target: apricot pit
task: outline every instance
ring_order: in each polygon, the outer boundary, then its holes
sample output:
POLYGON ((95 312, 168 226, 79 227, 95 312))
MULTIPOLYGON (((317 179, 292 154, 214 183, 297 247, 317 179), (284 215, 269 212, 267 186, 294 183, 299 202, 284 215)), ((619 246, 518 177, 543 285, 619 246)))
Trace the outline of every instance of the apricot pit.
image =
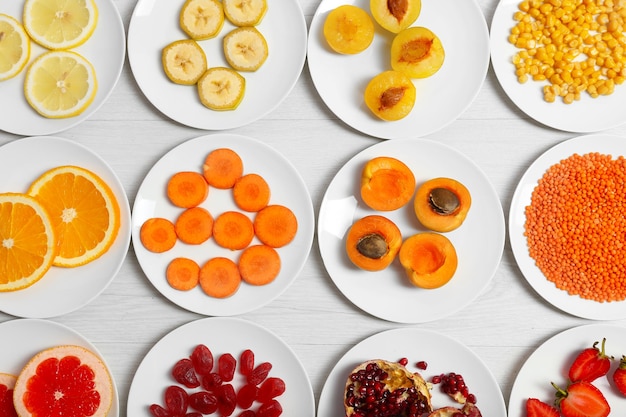
POLYGON ((433 289, 441 287, 450 281, 454 275, 456 271, 458 263, 458 257, 454 246, 448 238, 440 234, 432 232, 414 234, 403 242, 398 255, 401 264, 405 270, 410 282, 417 287, 428 289, 433 289))
POLYGON ((389 70, 381 73, 374 77, 367 85, 364 94, 364 100, 367 107, 379 118, 386 121, 396 121, 404 118, 410 113, 414 106, 416 98, 416 89, 410 77, 402 72, 393 70, 389 70))
POLYGON ((393 33, 397 33, 413 24, 421 13, 421 0, 370 0, 370 10, 375 21, 383 28, 393 33))
POLYGON ((357 54, 367 49, 372 42, 374 37, 374 24, 369 14, 364 10, 356 6, 350 5, 342 5, 330 11, 327 16, 323 28, 323 34, 328 44, 335 52, 343 54, 357 54))
POLYGON ((349 258, 355 266, 368 271, 379 271, 385 269, 392 263, 401 247, 402 241, 402 236, 398 227, 390 220, 384 216, 376 215, 369 215, 358 220, 352 225, 347 234, 346 241, 346 251, 349 258))
POLYGON ((392 211, 398 209, 408 203, 411 199, 415 191, 416 181, 413 173, 409 167, 404 163, 396 158, 385 156, 381 156, 370 159, 365 165, 362 171, 360 191, 363 202, 369 207, 378 211, 392 211))
POLYGON ((427 181, 419 187, 415 195, 414 204, 414 209, 416 216, 422 225, 431 230, 439 232, 449 232, 461 226, 467 215, 471 205, 471 196, 468 189, 460 182, 451 178, 439 177, 427 181))
POLYGON ((394 37, 391 46, 391 66, 394 70, 403 72, 412 78, 426 78, 435 74, 442 67, 445 57, 445 52, 443 46, 439 37, 429 29, 424 27, 411 27, 403 30, 394 37))

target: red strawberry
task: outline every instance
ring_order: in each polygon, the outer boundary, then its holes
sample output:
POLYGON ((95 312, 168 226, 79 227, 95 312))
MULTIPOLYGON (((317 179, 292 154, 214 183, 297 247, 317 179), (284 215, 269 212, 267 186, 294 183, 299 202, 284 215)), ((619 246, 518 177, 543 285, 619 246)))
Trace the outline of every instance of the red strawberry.
POLYGON ((610 407, 606 399, 600 390, 589 382, 583 381, 572 383, 565 390, 560 388, 553 383, 552 385, 556 388, 556 405, 560 410, 563 417, 607 417, 610 412, 610 407))
POLYGON ((621 394, 626 396, 626 356, 622 356, 619 366, 615 370, 612 376, 613 381, 617 389, 619 390, 621 394))
POLYGON ((603 338, 600 350, 597 346, 599 342, 595 342, 592 347, 582 350, 577 356, 571 366, 569 372, 569 379, 573 382, 583 381, 592 382, 596 379, 607 374, 610 368, 612 357, 607 356, 605 353, 605 344, 606 338, 603 338))
POLYGON ((536 398, 529 398, 526 403, 526 417, 560 417, 560 413, 556 408, 551 405, 544 402, 536 398))

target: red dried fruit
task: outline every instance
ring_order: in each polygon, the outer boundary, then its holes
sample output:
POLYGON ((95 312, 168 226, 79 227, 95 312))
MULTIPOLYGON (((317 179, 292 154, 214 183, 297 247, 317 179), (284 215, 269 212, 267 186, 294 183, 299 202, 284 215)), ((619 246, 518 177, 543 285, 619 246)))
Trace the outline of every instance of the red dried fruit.
POLYGON ((254 368, 254 359, 255 359, 253 351, 248 348, 241 353, 239 362, 240 366, 239 367, 239 371, 241 375, 245 376, 249 375, 254 368))
POLYGON ((203 414, 212 414, 217 410, 218 406, 218 401, 216 395, 213 394, 206 391, 197 391, 199 392, 192 393, 189 397, 189 406, 195 410, 203 414))
POLYGON ((240 408, 245 409, 251 407, 254 402, 257 398, 258 386, 250 384, 246 384, 241 387, 237 393, 237 403, 240 408))
POLYGON ((273 399, 283 394, 286 388, 285 383, 281 378, 277 377, 269 377, 262 383, 259 389, 257 397, 258 401, 262 403, 268 403, 273 399))
POLYGON ((220 375, 216 372, 212 372, 202 377, 202 387, 206 390, 211 392, 215 392, 221 386, 223 381, 220 375))
POLYGON ((230 416, 234 411, 237 405, 237 395, 234 388, 231 384, 224 384, 219 387, 217 394, 218 404, 218 410, 220 414, 224 417, 230 416))
POLYGON ((172 385, 166 388, 165 393, 165 408, 174 416, 184 416, 187 410, 188 404, 188 395, 186 391, 182 388, 178 386, 172 385))
POLYGON ((272 367, 272 364, 268 362, 263 362, 254 368, 247 377, 248 383, 255 385, 261 384, 267 377, 272 367))
POLYGON ((227 382, 232 381, 235 372, 236 366, 236 359, 229 353, 223 353, 218 359, 218 373, 222 379, 223 382, 227 382))
POLYGON ((160 405, 156 404, 152 404, 149 408, 150 413, 155 417, 172 417, 172 414, 167 410, 160 405))
POLYGON ((214 364, 214 359, 212 353, 208 347, 203 344, 198 344, 194 349, 190 357, 194 368, 196 372, 200 375, 205 375, 211 372, 214 364))
POLYGON ((193 364, 191 360, 187 358, 183 358, 176 363, 172 369, 172 375, 175 380, 179 383, 183 385, 188 388, 195 388, 200 386, 200 380, 195 372, 193 364))
POLYGON ((283 410, 281 405, 277 400, 273 400, 268 403, 261 405, 257 411, 256 416, 259 417, 277 417, 281 415, 283 410))

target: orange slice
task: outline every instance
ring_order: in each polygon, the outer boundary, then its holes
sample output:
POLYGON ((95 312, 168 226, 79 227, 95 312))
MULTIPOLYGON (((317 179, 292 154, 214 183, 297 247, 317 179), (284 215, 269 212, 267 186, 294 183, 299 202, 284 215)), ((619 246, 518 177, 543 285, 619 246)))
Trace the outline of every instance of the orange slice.
POLYGON ((120 208, 115 196, 109 186, 96 174, 84 168, 73 166, 61 166, 49 170, 32 183, 28 193, 41 201, 51 214, 52 223, 57 235, 58 253, 53 262, 55 266, 72 267, 83 265, 96 259, 108 251, 120 229, 120 208))
POLYGON ((15 410, 13 402, 13 395, 15 383, 17 378, 13 375, 4 373, 0 373, 0 416, 7 417, 18 417, 17 413, 15 410))
POLYGON ((29 195, 14 193, 2 193, 0 197, 0 291, 12 291, 28 287, 41 279, 51 266, 55 255, 55 233, 49 213, 40 203, 29 195))
POLYGON ((110 374, 101 359, 94 353, 83 347, 71 345, 64 345, 48 348, 34 355, 21 371, 17 378, 14 391, 14 405, 19 417, 60 416, 85 417, 106 417, 113 401, 113 384, 110 374))

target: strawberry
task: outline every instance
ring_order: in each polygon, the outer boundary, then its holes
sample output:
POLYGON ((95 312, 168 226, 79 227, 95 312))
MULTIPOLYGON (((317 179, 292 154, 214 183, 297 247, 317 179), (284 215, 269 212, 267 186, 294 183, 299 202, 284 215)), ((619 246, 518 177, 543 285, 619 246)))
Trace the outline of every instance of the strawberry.
POLYGON ((551 405, 544 402, 536 398, 528 398, 526 405, 526 417, 560 417, 560 413, 556 408, 551 405))
POLYGON ((579 381, 570 384, 565 390, 560 388, 553 383, 552 384, 556 389, 556 405, 560 410, 563 417, 607 417, 610 412, 610 407, 606 399, 600 390, 592 384, 586 381, 579 381))
POLYGON ((616 387, 620 392, 621 394, 626 396, 626 356, 622 356, 619 366, 617 367, 612 375, 613 382, 614 382, 616 387))
POLYGON ((611 364, 612 357, 607 356, 605 352, 605 346, 606 338, 603 338, 600 350, 597 346, 599 342, 595 342, 592 347, 582 350, 576 357, 569 370, 569 378, 571 382, 576 382, 581 381, 592 382, 596 379, 607 374, 609 371, 611 364))

